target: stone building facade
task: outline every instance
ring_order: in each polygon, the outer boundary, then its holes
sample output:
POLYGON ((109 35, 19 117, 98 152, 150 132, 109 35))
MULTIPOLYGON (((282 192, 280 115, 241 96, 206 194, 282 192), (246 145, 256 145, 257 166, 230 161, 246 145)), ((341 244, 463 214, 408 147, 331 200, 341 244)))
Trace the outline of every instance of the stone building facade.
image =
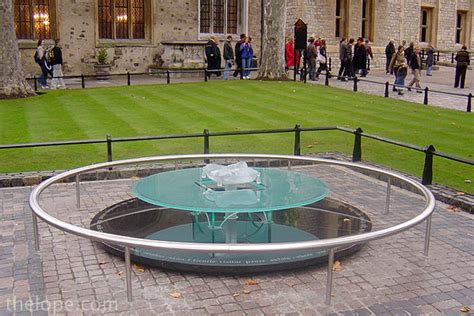
MULTIPOLYGON (((146 72, 152 64, 162 67, 193 68, 204 66, 204 45, 210 34, 216 34, 223 41, 227 34, 231 34, 236 41, 239 33, 246 33, 253 37, 255 54, 259 56, 262 17, 261 0, 66 0, 12 0, 15 8, 15 23, 25 69, 28 74, 38 73, 38 68, 32 60, 38 37, 61 38, 65 63, 65 74, 93 73, 97 51, 101 46, 107 49, 113 72, 146 72)), ((336 58, 338 43, 341 37, 364 37, 370 39, 374 53, 382 58, 385 46, 390 38, 419 43, 422 48, 430 42, 436 48, 442 50, 457 50, 464 44, 474 49, 474 0, 287 0, 286 34, 292 34, 295 21, 300 18, 308 24, 308 34, 314 34, 326 39, 329 45, 329 52, 336 58)))

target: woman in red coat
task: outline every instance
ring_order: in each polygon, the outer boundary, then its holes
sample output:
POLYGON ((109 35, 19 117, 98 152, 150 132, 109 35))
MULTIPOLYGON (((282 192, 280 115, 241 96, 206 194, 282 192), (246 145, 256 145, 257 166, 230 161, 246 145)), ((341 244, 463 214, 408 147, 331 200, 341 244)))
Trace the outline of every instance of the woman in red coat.
MULTIPOLYGON (((294 52, 294 46, 293 39, 290 37, 289 37, 286 44, 285 45, 285 52, 286 70, 287 70, 293 67, 294 67, 295 63, 294 64, 295 59, 294 52)), ((297 56, 296 60, 298 66, 299 60, 299 55, 297 51, 297 56)))

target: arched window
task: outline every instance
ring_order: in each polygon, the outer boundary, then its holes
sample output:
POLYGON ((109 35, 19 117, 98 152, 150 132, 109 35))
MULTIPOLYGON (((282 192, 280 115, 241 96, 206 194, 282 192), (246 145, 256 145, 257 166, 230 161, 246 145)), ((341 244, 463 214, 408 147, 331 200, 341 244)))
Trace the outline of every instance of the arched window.
POLYGON ((244 0, 199 0, 199 12, 200 20, 199 25, 200 33, 209 34, 209 33, 220 34, 237 34, 243 31, 244 15, 243 17, 244 9, 244 0))
POLYGON ((17 39, 22 40, 28 40, 49 39, 53 38, 54 34, 53 29, 54 24, 52 17, 52 0, 13 0, 14 8, 14 23, 17 39))
POLYGON ((99 39, 145 39, 147 32, 147 14, 149 14, 149 10, 150 0, 98 0, 98 29, 99 39))

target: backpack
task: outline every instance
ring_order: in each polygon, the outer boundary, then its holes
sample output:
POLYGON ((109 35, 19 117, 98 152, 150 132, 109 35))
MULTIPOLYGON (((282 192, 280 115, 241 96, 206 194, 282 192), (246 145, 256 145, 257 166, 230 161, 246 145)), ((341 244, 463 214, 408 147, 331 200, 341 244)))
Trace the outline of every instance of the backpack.
POLYGON ((37 49, 34 55, 34 60, 36 63, 40 63, 41 59, 39 57, 38 51, 37 49))
POLYGON ((308 60, 312 57, 312 53, 310 49, 309 51, 309 47, 305 49, 304 53, 304 57, 307 61, 308 60))
POLYGON ((51 65, 54 60, 54 52, 53 48, 48 48, 45 52, 45 56, 44 54, 47 63, 51 65))

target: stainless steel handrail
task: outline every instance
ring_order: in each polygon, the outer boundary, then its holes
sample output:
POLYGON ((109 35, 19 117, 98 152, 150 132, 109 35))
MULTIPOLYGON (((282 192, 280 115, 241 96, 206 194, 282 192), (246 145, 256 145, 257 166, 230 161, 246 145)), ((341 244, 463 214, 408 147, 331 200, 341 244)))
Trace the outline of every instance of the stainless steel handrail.
MULTIPOLYGON (((428 254, 431 225, 431 216, 435 207, 435 199, 433 195, 426 187, 407 177, 391 171, 387 171, 357 163, 338 161, 319 158, 313 158, 297 156, 277 155, 249 154, 198 154, 194 155, 177 155, 139 158, 95 164, 67 171, 44 181, 33 190, 29 198, 29 204, 33 212, 36 248, 39 249, 39 242, 36 216, 52 226, 66 232, 97 241, 121 245, 125 247, 126 262, 130 263, 130 248, 163 249, 178 251, 187 251, 209 253, 264 253, 316 249, 327 249, 331 252, 338 247, 361 243, 383 238, 402 232, 428 219, 425 240, 425 255, 428 254), (150 240, 124 236, 95 231, 89 229, 76 226, 60 220, 46 212, 40 205, 39 200, 41 193, 51 185, 64 179, 76 176, 76 196, 78 208, 80 204, 80 175, 87 171, 126 165, 171 161, 198 160, 206 159, 273 159, 293 161, 311 162, 321 164, 335 165, 366 170, 387 176, 390 184, 392 178, 396 178, 414 187, 425 199, 425 204, 422 212, 408 221, 378 231, 374 231, 357 235, 309 241, 266 244, 262 243, 256 244, 228 244, 194 243, 177 242, 150 240)), ((128 297, 131 301, 131 286, 130 273, 127 273, 127 283, 128 297)), ((330 287, 327 291, 326 302, 330 304, 330 287)), ((389 201, 390 185, 388 185, 387 194, 387 210, 389 201)), ((332 270, 328 268, 328 278, 332 278, 332 270)), ((329 256, 329 265, 332 266, 333 256, 329 256)))

